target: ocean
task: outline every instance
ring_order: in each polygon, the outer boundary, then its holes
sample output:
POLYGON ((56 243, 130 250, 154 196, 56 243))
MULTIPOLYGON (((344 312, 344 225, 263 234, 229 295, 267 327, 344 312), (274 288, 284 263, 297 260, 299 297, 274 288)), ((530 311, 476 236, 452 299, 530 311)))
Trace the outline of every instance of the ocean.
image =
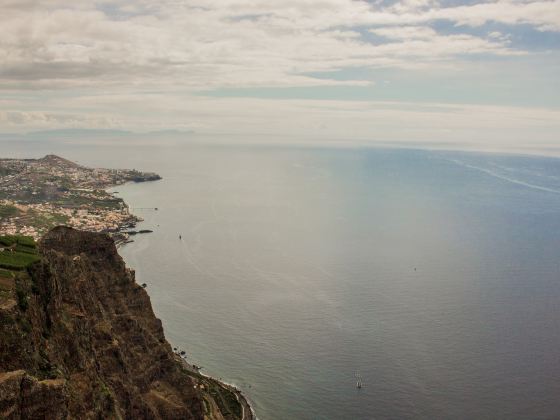
MULTIPOLYGON (((203 372, 237 385, 248 396, 260 420, 301 419, 468 419, 558 418, 560 411, 560 160, 553 158, 419 150, 363 148, 346 149, 168 144, 159 147, 152 145, 72 145, 57 143, 33 148, 33 157, 52 151, 90 166, 131 167, 161 173, 163 181, 121 186, 115 189, 144 221, 138 228, 154 230, 151 234, 138 235, 119 251, 129 266, 136 270, 138 283, 146 283, 157 316, 162 319, 168 341, 187 352, 188 360, 203 367, 203 372), (362 389, 356 388, 356 376, 361 377, 362 389)), ((25 145, 11 145, 14 156, 26 153, 25 145)))

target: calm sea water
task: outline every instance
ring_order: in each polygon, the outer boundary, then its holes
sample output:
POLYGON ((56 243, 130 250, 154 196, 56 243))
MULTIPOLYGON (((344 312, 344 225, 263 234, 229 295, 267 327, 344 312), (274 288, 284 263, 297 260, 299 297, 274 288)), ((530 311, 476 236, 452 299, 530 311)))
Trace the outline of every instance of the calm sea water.
POLYGON ((50 148, 89 165, 131 167, 160 172, 164 181, 118 187, 119 192, 154 233, 140 236, 120 251, 130 266, 137 270, 138 282, 146 282, 156 313, 163 321, 168 339, 208 373, 238 385, 249 397, 260 419, 310 419, 559 418, 560 409, 560 161, 555 159, 403 150, 360 149, 338 150, 283 148, 178 146, 99 149, 95 146, 71 147, 61 145, 50 148), (363 389, 356 389, 356 371, 362 376, 363 389))

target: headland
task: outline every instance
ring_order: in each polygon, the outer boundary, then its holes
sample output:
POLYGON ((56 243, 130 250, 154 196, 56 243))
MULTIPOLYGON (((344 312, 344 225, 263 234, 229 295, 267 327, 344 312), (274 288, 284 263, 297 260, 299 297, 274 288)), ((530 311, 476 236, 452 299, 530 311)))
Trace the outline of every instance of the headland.
POLYGON ((108 233, 112 235, 134 226, 140 219, 133 215, 125 202, 107 191, 108 188, 130 182, 156 181, 162 179, 158 174, 125 169, 102 169, 85 167, 55 155, 48 155, 40 159, 0 159, 0 234, 30 236, 37 240, 55 226, 64 225, 87 231, 108 233))
POLYGON ((147 291, 136 282, 134 271, 126 267, 115 245, 127 237, 122 232, 134 226, 139 219, 130 212, 125 202, 105 190, 110 187, 128 182, 142 182, 162 179, 159 175, 131 170, 89 169, 53 155, 37 160, 1 159, 0 167, 0 418, 37 418, 42 415, 55 419, 78 418, 231 419, 251 420, 255 418, 250 406, 239 390, 232 386, 202 374, 198 367, 187 362, 184 353, 172 348, 165 338, 160 320, 155 317, 147 291))

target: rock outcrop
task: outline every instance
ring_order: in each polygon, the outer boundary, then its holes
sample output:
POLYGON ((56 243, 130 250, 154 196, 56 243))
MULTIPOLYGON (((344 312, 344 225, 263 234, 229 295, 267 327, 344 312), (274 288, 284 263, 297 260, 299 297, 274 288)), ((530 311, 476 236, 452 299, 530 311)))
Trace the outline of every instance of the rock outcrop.
POLYGON ((165 338, 161 322, 155 317, 146 291, 135 282, 134 272, 126 267, 111 238, 104 234, 88 233, 59 226, 47 234, 39 244, 41 261, 34 263, 25 274, 16 279, 12 305, 7 302, 0 308, 0 418, 17 419, 172 419, 249 418, 236 391, 195 372, 175 354, 165 338))

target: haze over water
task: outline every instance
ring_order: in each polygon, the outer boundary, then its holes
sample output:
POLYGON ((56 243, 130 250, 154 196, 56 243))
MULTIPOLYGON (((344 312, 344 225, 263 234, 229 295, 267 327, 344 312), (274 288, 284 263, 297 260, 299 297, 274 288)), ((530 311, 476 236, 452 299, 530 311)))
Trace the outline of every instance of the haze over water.
POLYGON ((112 155, 93 154, 89 147, 71 149, 64 154, 87 165, 129 167, 160 172, 164 181, 122 186, 116 190, 145 221, 139 228, 153 229, 155 233, 134 237, 135 241, 120 250, 128 264, 137 271, 137 282, 146 282, 157 315, 162 318, 169 342, 187 351, 190 361, 204 367, 204 372, 237 384, 250 398, 260 419, 483 418, 554 418, 560 411, 560 364, 557 357, 560 346, 560 161, 555 159, 409 150, 175 146, 162 148, 115 149, 112 155), (359 370, 365 386, 356 390, 355 374, 359 370))

